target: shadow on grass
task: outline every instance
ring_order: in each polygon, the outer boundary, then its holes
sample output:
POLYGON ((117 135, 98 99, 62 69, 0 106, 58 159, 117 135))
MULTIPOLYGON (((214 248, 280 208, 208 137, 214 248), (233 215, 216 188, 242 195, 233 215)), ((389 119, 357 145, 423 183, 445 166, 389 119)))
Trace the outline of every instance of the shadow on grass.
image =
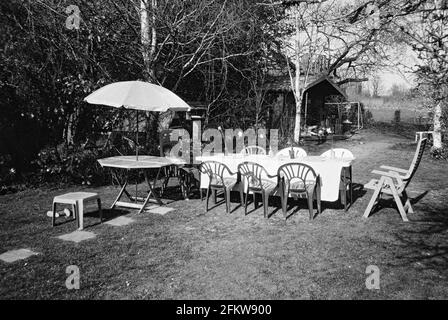
MULTIPOLYGON (((395 241, 391 245, 391 250, 396 251, 397 262, 390 263, 391 266, 407 267, 411 265, 425 270, 429 269, 434 270, 442 274, 446 274, 446 267, 448 264, 448 204, 445 200, 445 196, 441 194, 440 197, 433 199, 431 205, 418 209, 415 214, 409 214, 410 218, 414 218, 408 223, 402 222, 404 227, 394 233, 395 241)), ((425 197, 428 193, 428 190, 411 200, 412 204, 416 203, 425 197)))
MULTIPOLYGON (((102 216, 103 222, 105 222, 113 219, 130 213, 130 211, 121 209, 113 208, 115 209, 106 208, 102 210, 102 216)), ((84 213, 84 218, 95 218, 99 220, 99 212, 97 209, 96 211, 92 211, 90 212, 84 213)))
MULTIPOLYGON (((367 194, 367 190, 364 187, 364 185, 357 183, 353 183, 353 191, 352 193, 353 199, 350 199, 349 194, 348 192, 347 194, 348 198, 348 203, 347 210, 351 210, 350 209, 356 201, 362 198, 367 194)), ((324 212, 326 208, 327 209, 335 210, 339 210, 344 208, 344 204, 342 202, 340 198, 338 201, 332 202, 327 202, 323 201, 322 204, 322 212, 324 212)), ((340 194, 339 197, 341 196, 340 194)))
MULTIPOLYGON (((377 202, 372 209, 369 215, 370 216, 372 216, 376 214, 380 211, 385 208, 390 208, 397 209, 397 213, 398 211, 397 206, 394 199, 391 195, 384 195, 388 198, 378 198, 377 202)), ((412 205, 416 204, 417 203, 421 200, 427 195, 429 191, 425 191, 416 197, 412 198, 410 198, 411 204, 412 205)))

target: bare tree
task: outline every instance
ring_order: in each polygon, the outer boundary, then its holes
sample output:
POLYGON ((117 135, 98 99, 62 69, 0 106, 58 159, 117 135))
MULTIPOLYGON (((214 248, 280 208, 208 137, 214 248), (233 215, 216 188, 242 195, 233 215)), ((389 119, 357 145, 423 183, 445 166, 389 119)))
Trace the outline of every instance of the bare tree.
MULTIPOLYGON (((301 129, 301 108, 305 91, 313 76, 320 75, 331 76, 340 85, 352 82, 363 82, 368 80, 366 75, 379 66, 382 59, 386 58, 386 52, 382 50, 380 44, 384 44, 381 37, 383 31, 390 22, 390 18, 379 17, 379 7, 374 5, 372 1, 357 1, 353 3, 342 2, 335 0, 287 0, 279 2, 272 1, 272 5, 281 4, 289 8, 289 19, 285 22, 293 31, 293 41, 285 40, 285 50, 289 58, 294 62, 294 66, 289 65, 288 69, 291 80, 291 87, 294 93, 296 105, 296 110, 294 134, 294 140, 299 142, 301 129), (315 70, 322 56, 326 59, 323 70, 315 70)), ((388 6, 387 2, 383 1, 378 6, 388 6)))
MULTIPOLYGON (((433 151, 443 148, 442 133, 444 124, 443 117, 443 113, 447 111, 448 87, 448 31, 447 27, 448 21, 448 1, 429 0, 427 1, 413 1, 414 6, 413 9, 396 21, 396 25, 403 36, 401 40, 410 45, 417 54, 419 63, 414 70, 416 74, 421 90, 432 103, 434 133, 433 136, 433 151)), ((406 4, 410 1, 402 1, 406 4)))

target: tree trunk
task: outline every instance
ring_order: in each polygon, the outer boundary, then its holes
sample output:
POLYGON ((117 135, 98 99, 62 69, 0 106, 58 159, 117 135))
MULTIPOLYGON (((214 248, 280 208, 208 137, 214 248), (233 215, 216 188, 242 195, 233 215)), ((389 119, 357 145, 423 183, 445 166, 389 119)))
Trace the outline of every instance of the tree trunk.
POLYGON ((442 123, 441 119, 442 115, 442 103, 440 100, 436 105, 434 110, 433 121, 434 130, 433 135, 433 149, 439 149, 443 147, 442 142, 442 123))
MULTIPOLYGON (((158 83, 155 71, 154 58, 156 50, 157 42, 156 16, 157 0, 141 0, 140 3, 141 14, 140 18, 141 22, 141 35, 142 53, 144 65, 143 75, 146 80, 153 83, 158 83), (150 24, 148 12, 150 12, 151 23, 150 24)), ((162 130, 168 129, 174 117, 174 112, 169 111, 160 114, 158 122, 158 128, 159 132, 162 130)), ((150 122, 149 118, 146 119, 147 123, 150 122)))
POLYGON ((296 110, 295 119, 294 136, 294 140, 297 144, 300 140, 301 134, 301 106, 302 102, 301 99, 296 99, 296 110))
POLYGON ((151 0, 151 8, 147 5, 149 0, 140 0, 140 13, 141 35, 142 53, 144 66, 143 75, 146 80, 153 82, 155 79, 155 74, 154 70, 153 57, 156 47, 156 39, 157 35, 155 25, 155 14, 156 0, 151 0), (151 9, 152 23, 149 23, 148 14, 150 8, 151 9))
POLYGON ((77 126, 80 113, 80 107, 75 107, 75 108, 68 118, 66 126, 63 134, 65 142, 67 146, 73 145, 75 139, 77 126))
POLYGON ((295 29, 296 27, 295 52, 295 62, 296 66, 295 77, 294 89, 296 108, 295 118, 294 135, 294 140, 296 143, 300 143, 301 127, 301 116, 302 94, 302 88, 300 79, 301 71, 301 60, 300 55, 301 49, 300 36, 300 32, 299 17, 298 12, 300 4, 296 8, 296 24, 295 29))

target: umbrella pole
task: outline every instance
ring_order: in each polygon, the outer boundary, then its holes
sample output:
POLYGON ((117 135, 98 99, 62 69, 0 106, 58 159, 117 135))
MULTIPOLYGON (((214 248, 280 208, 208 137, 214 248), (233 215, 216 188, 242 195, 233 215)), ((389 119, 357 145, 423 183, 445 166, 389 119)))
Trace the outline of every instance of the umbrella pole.
MULTIPOLYGON (((136 110, 136 159, 138 162, 138 133, 139 129, 138 118, 138 110, 136 110)), ((135 202, 137 202, 138 192, 138 182, 139 175, 137 175, 137 179, 135 188, 135 202)))
POLYGON ((138 162, 138 136, 139 130, 138 125, 139 127, 138 118, 138 110, 136 110, 136 126, 137 124, 136 131, 136 159, 138 162))

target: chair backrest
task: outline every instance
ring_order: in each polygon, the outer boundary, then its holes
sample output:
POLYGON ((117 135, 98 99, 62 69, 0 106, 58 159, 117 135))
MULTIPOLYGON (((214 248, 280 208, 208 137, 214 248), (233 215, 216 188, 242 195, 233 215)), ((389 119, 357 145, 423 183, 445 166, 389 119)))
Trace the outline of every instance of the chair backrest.
POLYGON ((418 167, 423 155, 427 141, 427 137, 419 140, 414 156, 413 160, 408 171, 408 172, 403 179, 405 182, 404 189, 407 186, 417 170, 418 167))
MULTIPOLYGON (((294 153, 294 158, 298 158, 305 157, 307 156, 307 152, 303 149, 298 147, 293 147, 292 149, 294 153)), ((290 158, 291 147, 287 147, 279 151, 276 155, 276 157, 282 156, 289 156, 290 158)))
POLYGON ((241 152, 241 154, 253 154, 266 155, 266 151, 264 148, 257 146, 246 146, 241 152))
POLYGON ((337 158, 350 158, 354 159, 354 155, 353 154, 350 150, 342 148, 336 148, 328 150, 322 154, 321 155, 322 157, 331 158, 332 150, 334 153, 334 157, 337 158))
POLYGON ((231 173, 230 169, 224 164, 220 162, 216 161, 206 161, 200 164, 199 168, 200 172, 207 175, 209 177, 210 185, 212 185, 219 186, 224 185, 224 174, 226 170, 229 173, 231 173))
POLYGON ((301 182, 296 185, 303 186, 302 188, 294 188, 294 191, 305 191, 306 189, 307 182, 315 182, 317 177, 315 172, 312 167, 302 163, 289 163, 281 166, 278 170, 278 175, 279 179, 283 180, 285 183, 286 190, 291 190, 291 184, 295 181, 301 182))
POLYGON ((267 172, 265 168, 257 163, 251 162, 245 161, 247 162, 240 163, 238 166, 238 171, 243 179, 244 177, 248 183, 248 186, 252 188, 257 188, 262 189, 263 186, 262 179, 263 174, 267 175, 267 172))

